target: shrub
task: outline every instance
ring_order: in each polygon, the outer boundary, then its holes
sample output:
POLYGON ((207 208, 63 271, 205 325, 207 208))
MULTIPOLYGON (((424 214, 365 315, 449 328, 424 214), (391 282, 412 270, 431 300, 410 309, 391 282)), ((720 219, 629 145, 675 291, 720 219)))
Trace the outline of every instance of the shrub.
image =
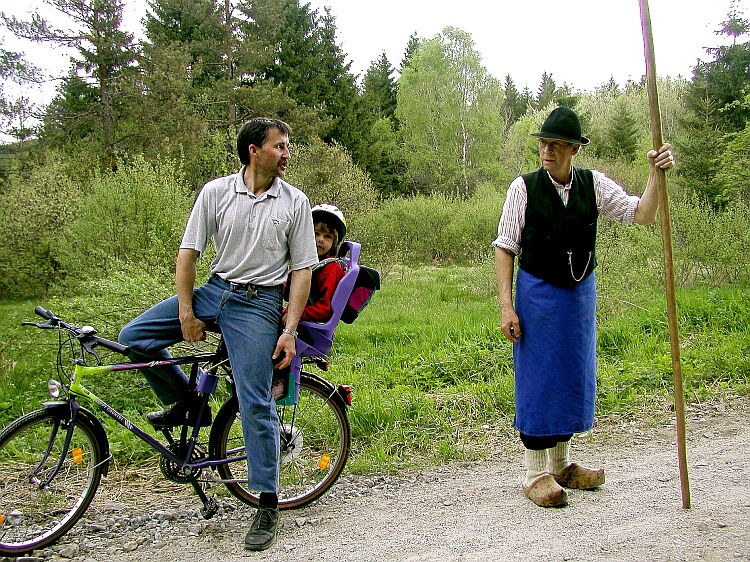
POLYGON ((747 248, 750 247, 750 229, 748 224, 750 216, 750 209, 747 203, 739 201, 729 205, 724 210, 717 210, 696 196, 689 196, 677 199, 671 205, 673 239, 675 260, 675 278, 677 283, 683 286, 698 283, 710 284, 714 285, 748 281, 750 277, 746 263, 747 248))
POLYGON ((336 142, 330 147, 317 139, 307 145, 294 147, 291 167, 285 179, 306 193, 312 205, 324 202, 336 205, 343 211, 347 219, 348 231, 347 238, 357 237, 359 218, 375 208, 377 200, 377 193, 368 176, 354 164, 348 152, 336 142))
POLYGON ((59 276, 61 267, 56 254, 57 241, 76 215, 81 199, 80 193, 66 175, 58 159, 50 157, 45 165, 37 167, 29 180, 17 178, 0 195, 0 208, 4 221, 3 227, 0 231, 0 298, 20 298, 44 293, 59 276))
POLYGON ((60 260, 70 274, 106 272, 111 261, 133 261, 145 267, 172 267, 183 229, 194 198, 174 163, 165 161, 152 164, 139 157, 116 172, 96 176, 89 185, 78 216, 59 247, 60 260))
POLYGON ((393 199, 385 202, 376 210, 360 220, 360 232, 367 245, 368 256, 374 256, 382 263, 421 264, 470 263, 485 259, 491 255, 491 243, 494 238, 502 206, 503 195, 489 184, 483 184, 477 190, 474 196, 467 200, 440 194, 429 196, 419 195, 411 198, 393 199))

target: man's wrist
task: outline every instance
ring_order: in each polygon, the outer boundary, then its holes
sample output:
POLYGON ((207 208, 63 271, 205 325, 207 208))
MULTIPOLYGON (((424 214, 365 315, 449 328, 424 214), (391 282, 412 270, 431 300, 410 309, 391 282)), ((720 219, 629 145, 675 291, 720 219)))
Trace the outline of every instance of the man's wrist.
POLYGON ((287 334, 291 336, 296 339, 298 336, 298 332, 295 330, 286 327, 282 329, 282 334, 287 334))

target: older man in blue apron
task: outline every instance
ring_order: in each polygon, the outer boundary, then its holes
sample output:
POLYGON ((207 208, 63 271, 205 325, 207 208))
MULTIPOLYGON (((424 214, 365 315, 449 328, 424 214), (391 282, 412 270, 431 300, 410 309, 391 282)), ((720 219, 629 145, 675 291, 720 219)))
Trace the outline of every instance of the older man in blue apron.
POLYGON ((589 430, 593 426, 596 385, 596 319, 595 250, 597 221, 600 216, 626 224, 652 224, 658 211, 657 168, 668 169, 675 163, 669 144, 648 153, 649 177, 643 196, 628 195, 622 187, 598 171, 575 168, 572 159, 589 140, 582 135, 579 118, 572 109, 560 107, 552 111, 538 134, 541 168, 518 177, 510 185, 498 227, 498 235, 494 242, 501 311, 501 327, 505 337, 513 343, 515 379, 515 427, 525 448, 526 473, 522 483, 523 493, 538 506, 546 507, 567 506, 566 488, 595 489, 605 482, 604 470, 586 468, 569 460, 570 440, 574 434, 589 430), (518 259, 515 305, 513 299, 513 276, 516 255, 518 259))

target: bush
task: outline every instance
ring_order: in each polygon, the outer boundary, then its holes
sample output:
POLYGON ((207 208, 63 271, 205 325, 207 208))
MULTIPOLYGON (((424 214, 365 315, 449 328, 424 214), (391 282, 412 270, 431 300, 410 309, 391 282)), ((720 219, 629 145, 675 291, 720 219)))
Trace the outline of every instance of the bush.
POLYGON ((145 267, 172 268, 187 216, 192 206, 193 197, 174 163, 165 161, 152 164, 140 157, 115 172, 96 176, 89 186, 78 216, 59 247, 60 260, 68 274, 100 274, 108 270, 112 261, 131 261, 145 267))
POLYGON ((324 202, 336 205, 342 210, 347 219, 348 231, 347 238, 358 236, 358 226, 360 217, 374 209, 377 202, 377 193, 366 173, 356 166, 345 149, 336 143, 329 146, 318 140, 314 140, 308 145, 294 147, 291 166, 286 177, 288 181, 306 193, 312 205, 324 202))
POLYGON ((430 196, 419 195, 411 198, 395 199, 383 203, 377 210, 362 218, 360 222, 360 233, 367 246, 368 257, 372 257, 381 263, 420 264, 469 263, 488 258, 492 254, 491 243, 495 236, 498 221, 502 208, 503 195, 488 183, 479 187, 474 196, 467 200, 439 194, 430 196))
POLYGON ((723 210, 717 210, 696 196, 676 198, 670 206, 672 217, 672 232, 675 260, 675 281, 682 286, 699 283, 715 285, 749 281, 750 277, 746 263, 747 250, 750 245, 750 206, 741 200, 729 205, 723 210))
POLYGON ((80 204, 81 194, 66 175, 58 159, 50 157, 45 165, 37 167, 32 175, 33 180, 16 178, 0 195, 0 208, 4 221, 3 227, 0 231, 0 298, 21 298, 45 293, 61 274, 61 267, 57 255, 57 241, 75 217, 80 204))

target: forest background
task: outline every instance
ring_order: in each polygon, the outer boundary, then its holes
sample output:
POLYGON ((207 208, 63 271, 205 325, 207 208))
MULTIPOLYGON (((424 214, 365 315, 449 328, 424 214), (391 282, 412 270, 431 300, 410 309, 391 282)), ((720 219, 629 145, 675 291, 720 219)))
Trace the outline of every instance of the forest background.
MULTIPOLYGON (((346 212, 350 237, 363 243, 365 262, 380 269, 384 287, 359 321, 338 335, 332 375, 360 385, 351 419, 363 463, 384 466, 419 452, 433 461, 464 455, 474 430, 513 415, 510 350, 499 333, 491 245, 507 187, 514 176, 539 167, 534 132, 555 105, 574 107, 592 143, 577 156, 577 165, 601 170, 638 194, 645 186, 651 137, 645 82, 605 83, 589 92, 556 83, 552 73, 543 72, 536 92, 517 88, 510 74, 500 80, 487 72, 468 32, 449 27, 433 37, 410 36, 401 61, 389 61, 384 52, 361 77, 354 76, 336 39, 335 17, 298 0, 150 0, 141 41, 121 28, 123 4, 120 0, 48 0, 46 4, 70 17, 75 26, 61 30, 39 13, 22 19, 2 14, 2 25, 10 34, 77 51, 50 104, 39 107, 7 86, 30 84, 44 77, 22 54, 0 48, 0 131, 15 140, 0 147, 0 308, 0 424, 39 402, 38 383, 47 379, 36 366, 52 364, 50 343, 18 326, 40 302, 69 320, 90 323, 113 339, 120 325, 172 291, 176 247, 196 193, 206 181, 239 169, 234 144, 238 125, 252 116, 278 116, 293 126, 293 160, 286 179, 305 191, 313 203, 333 202, 346 212)), ((679 165, 669 176, 677 284, 685 341, 687 392, 691 400, 748 391, 750 344, 746 250, 750 242, 750 24, 734 1, 716 34, 730 44, 708 48, 689 78, 660 77, 658 84, 664 137, 675 146, 679 165)), ((640 229, 602 223, 599 236, 600 410, 604 415, 635 415, 646 408, 667 413, 671 375, 663 296, 659 226, 640 229)), ((108 381, 116 407, 143 412, 127 389, 143 382, 108 381)))

